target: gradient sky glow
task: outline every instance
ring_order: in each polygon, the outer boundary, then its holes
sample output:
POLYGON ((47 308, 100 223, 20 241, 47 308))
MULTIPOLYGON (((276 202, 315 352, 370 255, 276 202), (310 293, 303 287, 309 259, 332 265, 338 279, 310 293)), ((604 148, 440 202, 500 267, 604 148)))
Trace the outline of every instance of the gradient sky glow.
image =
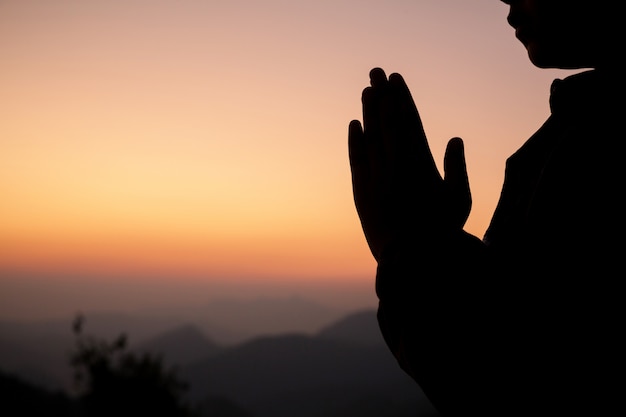
POLYGON ((547 100, 550 82, 565 72, 535 69, 506 21, 507 6, 498 0, 322 0, 307 2, 293 0, 0 0, 0 306, 0 316, 18 315, 11 309, 19 304, 27 311, 29 281, 44 277, 81 276, 83 280, 121 279, 216 281, 220 279, 281 283, 321 280, 370 285, 375 267, 361 231, 352 200, 347 151, 347 124, 361 115, 360 94, 374 65, 403 74, 413 93, 438 163, 450 136, 464 137, 474 205, 466 230, 482 236, 495 206, 501 186, 505 159, 543 122, 549 111, 547 100))

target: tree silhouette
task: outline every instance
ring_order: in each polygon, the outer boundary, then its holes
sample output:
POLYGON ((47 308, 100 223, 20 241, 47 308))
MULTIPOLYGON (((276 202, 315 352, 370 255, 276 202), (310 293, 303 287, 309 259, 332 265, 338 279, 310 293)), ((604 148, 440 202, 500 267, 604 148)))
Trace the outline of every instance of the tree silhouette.
POLYGON ((85 318, 79 313, 73 323, 73 332, 76 338, 76 346, 70 358, 82 414, 89 417, 132 416, 150 416, 185 417, 193 415, 191 408, 186 404, 183 397, 188 388, 187 384, 179 379, 173 369, 165 369, 161 357, 148 353, 136 353, 128 350, 127 336, 123 333, 113 340, 109 341, 84 334, 83 330, 85 318))
POLYGON ((34 384, 26 381, 15 375, 0 370, 0 398, 2 399, 0 413, 4 416, 53 417, 76 417, 78 416, 74 401, 64 393, 59 391, 51 391, 34 384))

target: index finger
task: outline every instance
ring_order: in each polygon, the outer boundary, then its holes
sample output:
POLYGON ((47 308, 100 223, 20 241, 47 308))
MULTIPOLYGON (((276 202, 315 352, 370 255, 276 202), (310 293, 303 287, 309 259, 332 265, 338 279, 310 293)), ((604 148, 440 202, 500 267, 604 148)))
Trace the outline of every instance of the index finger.
POLYGON ((386 106, 387 110, 384 114, 383 125, 383 130, 387 132, 388 140, 392 145, 391 150, 393 159, 409 166, 416 165, 428 169, 437 169, 429 146, 421 118, 411 93, 403 77, 399 73, 394 73, 389 76, 389 85, 386 106))

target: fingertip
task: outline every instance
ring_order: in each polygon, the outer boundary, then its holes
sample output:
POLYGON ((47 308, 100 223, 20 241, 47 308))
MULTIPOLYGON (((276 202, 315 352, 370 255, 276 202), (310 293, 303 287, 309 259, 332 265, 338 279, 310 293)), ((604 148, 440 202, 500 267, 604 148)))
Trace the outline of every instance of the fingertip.
POLYGON ((349 122, 348 131, 348 139, 351 144, 355 142, 356 141, 360 141, 360 139, 363 135, 363 130, 361 122, 358 120, 353 120, 349 122))
POLYGON ((356 131, 360 131, 362 128, 361 122, 358 120, 351 120, 349 124, 349 131, 352 132, 356 131))
POLYGON ((370 81, 371 86, 374 87, 382 86, 387 82, 387 78, 385 72, 382 68, 378 67, 374 67, 369 73, 370 81))
POLYGON ((456 159, 460 158, 464 158, 464 145, 462 139, 459 137, 452 137, 448 142, 445 151, 444 161, 452 158, 456 159))
POLYGON ((458 137, 454 137, 449 140, 448 145, 450 147, 458 148, 462 149, 464 145, 462 138, 458 137))
POLYGON ((453 137, 448 141, 445 152, 444 159, 444 171, 448 172, 449 170, 453 176, 455 171, 459 165, 465 165, 465 161, 464 146, 463 140, 459 137, 453 137))
POLYGON ((363 132, 360 120, 353 120, 349 123, 348 136, 348 152, 350 164, 354 173, 357 167, 361 165, 364 153, 363 147, 364 145, 362 140, 363 136, 363 132))
POLYGON ((398 73, 393 73, 389 75, 389 82, 392 83, 399 83, 406 84, 402 75, 398 73))
POLYGON ((407 84, 405 80, 401 74, 397 73, 392 73, 389 77, 389 85, 393 87, 394 89, 398 91, 402 91, 406 92, 410 95, 409 89, 407 84))
POLYGON ((363 102, 367 100, 374 95, 374 92, 373 87, 370 86, 363 89, 361 98, 363 102))

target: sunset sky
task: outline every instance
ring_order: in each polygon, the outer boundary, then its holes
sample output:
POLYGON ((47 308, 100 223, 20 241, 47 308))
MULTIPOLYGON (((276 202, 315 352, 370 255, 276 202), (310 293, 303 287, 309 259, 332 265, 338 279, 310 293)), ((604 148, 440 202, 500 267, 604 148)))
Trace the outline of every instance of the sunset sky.
MULTIPOLYGON (((498 0, 314 0, 0 0, 0 317, 31 317, 61 313, 79 298, 103 308, 118 298, 112 288, 160 286, 150 302, 156 305, 180 287, 212 289, 227 288, 250 295, 308 288, 320 283, 336 283, 346 290, 372 287, 375 265, 364 240, 353 204, 347 155, 347 124, 361 116, 360 95, 372 66, 403 74, 419 107, 435 158, 441 164, 444 146, 452 135, 464 138, 474 205, 466 230, 482 237, 495 206, 502 182, 505 159, 547 118, 550 81, 568 73, 534 68, 506 22, 507 6, 498 0)), ((143 289, 127 292, 126 305, 138 304, 143 289)))

